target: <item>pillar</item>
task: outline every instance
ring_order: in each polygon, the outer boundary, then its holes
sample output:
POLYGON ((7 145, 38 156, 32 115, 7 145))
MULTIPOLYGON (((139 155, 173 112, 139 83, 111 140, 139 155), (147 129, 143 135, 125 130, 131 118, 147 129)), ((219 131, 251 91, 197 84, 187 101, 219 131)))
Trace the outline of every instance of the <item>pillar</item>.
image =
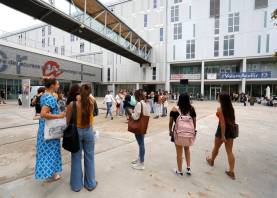
POLYGON ((165 90, 169 92, 170 92, 170 64, 165 63, 167 64, 165 65, 166 69, 165 82, 165 90))
POLYGON ((205 70, 204 69, 205 63, 206 62, 202 61, 201 66, 201 95, 204 96, 204 80, 205 74, 204 76, 205 72, 204 74, 205 70))
MULTIPOLYGON (((246 78, 242 78, 241 91, 241 92, 245 93, 246 91, 246 78)), ((243 60, 242 68, 242 72, 246 72, 247 68, 247 61, 245 57, 243 60)))
POLYGON ((140 83, 136 83, 136 90, 140 89, 139 84, 140 83))
POLYGON ((113 83, 112 86, 112 90, 114 97, 116 95, 115 88, 115 83, 113 83))

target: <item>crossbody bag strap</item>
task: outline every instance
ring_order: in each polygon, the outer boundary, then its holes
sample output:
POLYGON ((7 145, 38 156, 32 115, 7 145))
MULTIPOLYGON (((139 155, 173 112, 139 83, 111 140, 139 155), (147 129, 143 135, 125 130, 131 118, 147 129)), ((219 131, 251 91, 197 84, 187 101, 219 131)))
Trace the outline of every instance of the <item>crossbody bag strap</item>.
POLYGON ((142 117, 143 113, 143 103, 141 102, 140 101, 141 105, 141 110, 140 119, 142 117))

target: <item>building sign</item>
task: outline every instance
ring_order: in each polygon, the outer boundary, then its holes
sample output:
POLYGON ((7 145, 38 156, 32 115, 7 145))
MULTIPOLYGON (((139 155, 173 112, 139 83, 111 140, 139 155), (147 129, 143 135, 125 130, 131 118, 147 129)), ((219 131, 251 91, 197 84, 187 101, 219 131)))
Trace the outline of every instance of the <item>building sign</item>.
POLYGON ((101 68, 95 67, 77 62, 49 56, 19 49, 0 44, 0 74, 6 75, 10 75, 19 76, 23 78, 40 78, 44 76, 50 77, 54 77, 60 79, 72 81, 101 82, 101 68))
POLYGON ((241 78, 252 79, 267 78, 271 78, 271 72, 242 72, 238 73, 220 73, 219 75, 220 79, 243 79, 241 78))
POLYGON ((207 75, 207 79, 210 80, 216 80, 217 78, 217 73, 208 73, 207 75))
POLYGON ((60 66, 57 62, 53 61, 47 61, 43 67, 42 68, 43 76, 51 77, 52 76, 56 78, 60 76, 63 72, 61 70, 60 66))
POLYGON ((199 80, 201 79, 201 75, 199 74, 171 74, 171 77, 170 75, 171 80, 178 80, 182 79, 195 80, 199 80))

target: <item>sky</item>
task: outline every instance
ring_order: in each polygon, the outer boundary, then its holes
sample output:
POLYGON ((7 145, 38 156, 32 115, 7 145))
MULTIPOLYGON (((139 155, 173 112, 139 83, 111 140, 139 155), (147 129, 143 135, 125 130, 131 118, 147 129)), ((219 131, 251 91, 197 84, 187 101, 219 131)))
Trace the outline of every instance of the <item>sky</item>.
MULTIPOLYGON (((42 22, 22 13, 12 9, 0 3, 0 35, 3 33, 11 32, 25 28, 31 26, 36 25, 41 23, 42 22)), ((119 0, 100 0, 103 4, 114 2, 119 0)))

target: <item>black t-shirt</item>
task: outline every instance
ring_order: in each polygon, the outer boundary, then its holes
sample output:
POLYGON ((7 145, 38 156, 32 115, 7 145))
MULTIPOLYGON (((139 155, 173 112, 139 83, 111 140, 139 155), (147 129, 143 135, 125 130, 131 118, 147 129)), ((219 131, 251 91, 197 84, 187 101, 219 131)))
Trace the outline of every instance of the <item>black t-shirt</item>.
MULTIPOLYGON (((171 111, 170 113, 170 117, 173 117, 174 122, 176 122, 176 121, 179 116, 180 115, 178 111, 171 111)), ((192 118, 196 118, 196 113, 194 107, 191 107, 191 111, 190 109, 189 114, 192 118)))

